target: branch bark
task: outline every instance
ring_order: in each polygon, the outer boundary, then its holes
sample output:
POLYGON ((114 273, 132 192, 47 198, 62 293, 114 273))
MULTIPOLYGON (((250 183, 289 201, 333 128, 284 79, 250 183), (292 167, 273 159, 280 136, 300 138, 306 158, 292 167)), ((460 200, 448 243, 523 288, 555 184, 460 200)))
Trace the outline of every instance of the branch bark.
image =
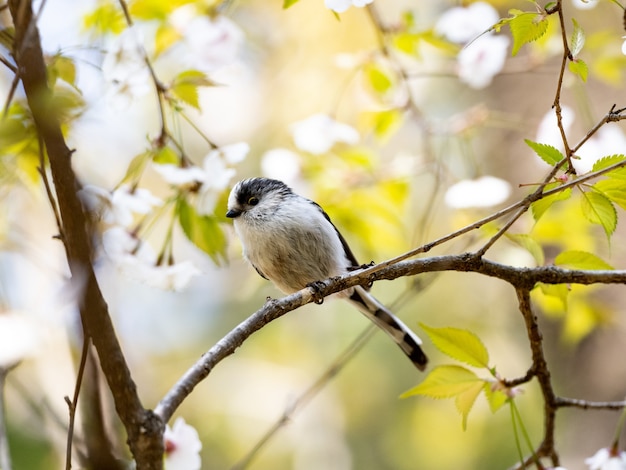
POLYGON ((66 145, 52 99, 53 95, 47 84, 47 75, 38 29, 33 15, 31 2, 23 0, 9 0, 9 6, 15 29, 14 56, 36 127, 45 145, 48 157, 62 224, 61 238, 65 246, 72 277, 84 281, 85 291, 80 307, 81 320, 85 334, 91 337, 98 354, 102 368, 113 396, 117 412, 127 431, 130 448, 139 469, 162 469, 163 443, 162 437, 164 426, 161 420, 149 410, 143 408, 108 313, 108 308, 97 283, 91 262, 91 253, 85 219, 81 205, 76 193, 77 183, 71 164, 71 151, 66 145))

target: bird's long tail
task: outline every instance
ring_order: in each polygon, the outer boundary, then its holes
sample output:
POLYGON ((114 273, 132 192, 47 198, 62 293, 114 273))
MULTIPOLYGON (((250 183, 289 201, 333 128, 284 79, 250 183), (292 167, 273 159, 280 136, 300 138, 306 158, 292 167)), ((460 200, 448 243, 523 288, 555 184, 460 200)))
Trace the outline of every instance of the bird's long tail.
POLYGON ((356 286, 349 299, 362 313, 392 338, 393 340, 402 350, 419 370, 424 370, 428 360, 421 347, 422 342, 419 337, 412 332, 403 322, 396 317, 361 286, 356 286))

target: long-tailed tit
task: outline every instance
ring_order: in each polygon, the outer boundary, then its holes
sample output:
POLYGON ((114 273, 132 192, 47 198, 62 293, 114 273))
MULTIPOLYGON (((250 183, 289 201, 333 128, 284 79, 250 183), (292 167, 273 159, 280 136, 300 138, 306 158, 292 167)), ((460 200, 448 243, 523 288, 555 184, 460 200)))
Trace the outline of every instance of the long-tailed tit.
MULTIPOLYGON (((262 277, 271 281, 282 291, 287 294, 300 290, 314 282, 341 275, 360 266, 346 241, 333 224, 328 216, 318 204, 295 193, 281 181, 264 178, 253 178, 238 182, 229 194, 227 217, 234 219, 234 227, 242 243, 244 256, 262 277)), ((428 359, 420 347, 421 340, 362 286, 356 286, 337 294, 351 302, 368 318, 392 338, 418 369, 424 370, 428 359)))

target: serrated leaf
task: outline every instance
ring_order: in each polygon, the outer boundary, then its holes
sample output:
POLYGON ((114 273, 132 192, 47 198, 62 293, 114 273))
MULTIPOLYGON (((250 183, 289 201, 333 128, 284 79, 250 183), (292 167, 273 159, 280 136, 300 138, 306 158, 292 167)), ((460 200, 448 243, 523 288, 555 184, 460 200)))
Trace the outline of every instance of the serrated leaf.
POLYGON ((462 427, 464 431, 467 429, 467 419, 470 412, 478 396, 483 389, 484 385, 482 380, 477 382, 470 387, 465 391, 461 393, 456 396, 455 403, 457 410, 461 413, 462 419, 462 427))
MULTIPOLYGON (((611 155, 601 158, 594 163, 590 171, 599 171, 622 162, 626 160, 626 155, 616 154, 618 155, 611 155)), ((616 177, 623 178, 626 174, 626 170, 622 167, 606 173, 606 176, 611 177, 616 177)))
POLYGON ((473 372, 461 366, 451 365, 437 366, 428 374, 420 384, 405 392, 401 396, 402 399, 414 395, 422 395, 437 399, 454 397, 475 387, 476 384, 483 381, 473 372))
POLYGON ((602 226, 608 238, 613 234, 617 225, 617 213, 615 208, 609 199, 600 193, 593 191, 588 191, 583 193, 581 200, 581 205, 583 213, 589 222, 602 226))
MULTIPOLYGON (((531 204, 531 210, 535 221, 538 221, 543 214, 555 203, 561 201, 568 200, 571 196, 571 188, 566 188, 564 190, 536 201, 531 204)), ((545 186, 545 191, 558 187, 561 183, 551 183, 545 186)))
POLYGON ((525 249, 532 255, 538 266, 542 266, 545 262, 545 258, 543 248, 540 243, 531 236, 527 234, 508 234, 507 232, 506 237, 512 241, 525 249))
POLYGON ((585 41, 585 35, 583 30, 580 26, 578 22, 573 18, 572 19, 574 28, 570 40, 570 45, 569 45, 572 56, 576 58, 582 49, 584 45, 585 41))
POLYGON ((588 68, 586 63, 581 59, 575 59, 569 62, 568 65, 569 71, 578 76, 585 82, 587 81, 588 72, 588 68))
POLYGON ((555 265, 565 267, 571 269, 596 270, 610 270, 614 269, 613 267, 597 256, 591 253, 583 251, 572 250, 568 251, 565 251, 556 256, 554 263, 555 265))
POLYGON ((592 186, 594 190, 598 191, 610 200, 626 210, 626 183, 625 179, 615 178, 608 179, 599 181, 592 186))
POLYGON ((533 149, 538 156, 550 166, 554 166, 566 157, 556 148, 550 145, 538 143, 525 138, 525 143, 532 149, 533 149))
POLYGON ((487 350, 480 339, 473 333, 467 330, 459 329, 450 327, 438 328, 434 328, 420 323, 420 326, 424 329, 435 346, 446 355, 475 367, 489 367, 489 355, 487 350))
POLYGON ((547 17, 544 13, 530 12, 523 12, 516 10, 511 10, 509 13, 513 15, 508 22, 513 38, 513 42, 512 55, 515 56, 523 45, 536 40, 543 36, 546 32, 548 28, 548 21, 547 17))
POLYGON ((494 413, 497 411, 507 402, 508 398, 506 394, 502 390, 498 389, 494 389, 493 383, 486 381, 483 386, 486 398, 490 408, 491 412, 494 413))
POLYGON ((226 244, 226 238, 215 216, 199 215, 195 209, 182 197, 178 199, 176 210, 180 225, 188 239, 200 249, 210 256, 213 261, 218 264, 224 259, 224 255, 226 244))

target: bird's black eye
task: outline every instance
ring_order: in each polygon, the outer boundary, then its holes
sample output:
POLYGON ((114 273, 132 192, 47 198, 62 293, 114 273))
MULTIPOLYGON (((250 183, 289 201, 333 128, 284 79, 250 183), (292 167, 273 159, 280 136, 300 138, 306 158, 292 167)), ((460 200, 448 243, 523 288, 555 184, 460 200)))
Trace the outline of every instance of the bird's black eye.
POLYGON ((247 204, 253 206, 257 205, 259 203, 259 199, 255 196, 251 196, 247 201, 247 204))

